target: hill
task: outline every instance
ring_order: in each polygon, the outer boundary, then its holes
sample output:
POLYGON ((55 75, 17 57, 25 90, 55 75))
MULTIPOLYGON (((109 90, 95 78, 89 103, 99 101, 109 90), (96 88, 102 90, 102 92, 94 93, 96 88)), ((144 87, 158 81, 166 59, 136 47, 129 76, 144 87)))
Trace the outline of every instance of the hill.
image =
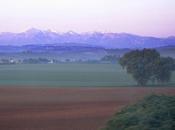
MULTIPOLYGON (((99 60, 103 58, 105 56, 112 55, 116 55, 114 56, 119 57, 128 52, 132 50, 133 49, 128 48, 122 49, 123 48, 117 49, 108 49, 101 47, 96 47, 85 45, 84 46, 80 45, 74 46, 71 44, 66 46, 53 44, 46 44, 44 45, 24 45, 20 46, 14 45, 15 46, 0 45, 0 54, 1 54, 0 58, 13 58, 17 59, 30 58, 50 58, 60 60, 70 59, 73 60, 86 60, 84 61, 91 60, 99 60)), ((175 58, 175 46, 163 46, 165 47, 161 47, 155 48, 162 56, 169 56, 175 58)))

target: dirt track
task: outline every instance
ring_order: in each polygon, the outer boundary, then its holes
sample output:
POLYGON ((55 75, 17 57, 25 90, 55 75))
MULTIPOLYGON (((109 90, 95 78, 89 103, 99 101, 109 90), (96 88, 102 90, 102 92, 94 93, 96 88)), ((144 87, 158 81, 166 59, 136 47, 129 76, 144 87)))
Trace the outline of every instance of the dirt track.
POLYGON ((105 122, 116 112, 120 110, 124 106, 134 103, 136 100, 140 99, 144 96, 153 93, 175 95, 175 88, 127 88, 31 88, 27 87, 23 88, 15 87, 11 88, 7 87, 0 87, 0 130, 97 130, 104 126, 105 122))

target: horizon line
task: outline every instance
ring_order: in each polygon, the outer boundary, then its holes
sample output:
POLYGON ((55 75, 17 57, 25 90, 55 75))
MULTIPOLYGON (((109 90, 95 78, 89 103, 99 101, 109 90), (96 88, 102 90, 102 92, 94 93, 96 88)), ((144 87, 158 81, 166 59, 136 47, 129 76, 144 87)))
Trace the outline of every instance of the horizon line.
POLYGON ((114 34, 125 34, 137 36, 143 37, 147 37, 162 38, 166 38, 175 37, 175 35, 164 36, 160 36, 146 35, 139 34, 127 32, 122 31, 122 32, 103 31, 99 31, 93 30, 95 31, 90 31, 80 32, 72 30, 66 31, 62 32, 64 31, 56 31, 52 29, 44 29, 32 27, 27 29, 26 29, 23 31, 16 32, 10 31, 3 31, 1 32, 0 30, 0 35, 4 33, 9 33, 18 34, 27 32, 32 31, 37 31, 46 32, 50 32, 59 34, 72 33, 81 34, 79 35, 84 34, 92 34, 96 33, 107 34, 111 34, 109 33, 114 34))

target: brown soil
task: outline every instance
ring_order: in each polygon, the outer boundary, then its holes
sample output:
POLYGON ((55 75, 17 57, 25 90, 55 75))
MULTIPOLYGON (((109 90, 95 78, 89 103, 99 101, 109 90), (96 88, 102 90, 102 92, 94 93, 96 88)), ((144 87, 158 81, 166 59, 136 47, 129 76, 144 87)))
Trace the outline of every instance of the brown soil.
POLYGON ((0 87, 0 130, 97 130, 105 125, 105 123, 114 113, 118 111, 123 107, 127 105, 132 104, 136 101, 147 95, 154 93, 161 94, 175 95, 175 88, 138 88, 134 87, 126 88, 48 88, 12 87, 0 87))

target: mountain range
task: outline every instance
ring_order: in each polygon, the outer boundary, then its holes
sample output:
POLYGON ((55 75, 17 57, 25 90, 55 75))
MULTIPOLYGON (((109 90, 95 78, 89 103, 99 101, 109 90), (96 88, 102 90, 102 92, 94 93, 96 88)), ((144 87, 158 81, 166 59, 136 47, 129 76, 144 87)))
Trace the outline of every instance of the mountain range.
POLYGON ((160 38, 154 37, 149 37, 136 35, 125 33, 103 33, 99 32, 89 33, 78 33, 70 31, 71 32, 61 33, 54 32, 47 30, 49 31, 44 31, 33 28, 21 33, 14 33, 6 32, 0 33, 0 46, 16 46, 35 45, 39 45, 39 46, 43 45, 64 46, 70 46, 91 47, 96 47, 108 49, 113 49, 120 48, 118 49, 127 48, 133 49, 138 48, 154 48, 168 46, 175 46, 175 37, 160 38))

